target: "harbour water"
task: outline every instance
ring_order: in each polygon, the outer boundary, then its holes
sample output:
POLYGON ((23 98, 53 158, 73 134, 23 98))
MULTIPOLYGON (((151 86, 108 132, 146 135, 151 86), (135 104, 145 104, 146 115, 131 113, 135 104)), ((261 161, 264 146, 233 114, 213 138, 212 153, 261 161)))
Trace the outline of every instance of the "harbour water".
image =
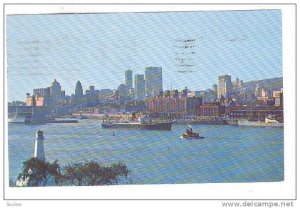
POLYGON ((199 132, 206 139, 194 140, 185 140, 180 138, 187 125, 172 125, 172 131, 148 131, 144 130, 102 129, 99 120, 80 120, 79 123, 69 124, 59 124, 53 123, 38 125, 8 124, 9 168, 9 178, 15 180, 22 167, 22 162, 33 156, 35 132, 39 129, 44 131, 45 139, 44 143, 46 160, 51 162, 57 159, 62 166, 72 162, 81 162, 87 160, 94 160, 108 164, 123 160, 131 171, 131 184, 167 184, 233 182, 259 182, 280 181, 284 180, 283 128, 226 126, 222 125, 193 125, 194 131, 199 132))

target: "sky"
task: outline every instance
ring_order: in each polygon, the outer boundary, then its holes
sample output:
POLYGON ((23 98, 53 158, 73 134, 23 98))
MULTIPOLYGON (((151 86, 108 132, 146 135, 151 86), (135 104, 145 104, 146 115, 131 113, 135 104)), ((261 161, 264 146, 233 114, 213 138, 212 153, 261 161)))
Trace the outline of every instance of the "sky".
POLYGON ((225 74, 231 75, 233 80, 237 77, 245 81, 257 80, 282 76, 282 35, 281 10, 254 10, 250 11, 221 11, 187 12, 139 13, 62 14, 42 15, 11 15, 6 18, 7 73, 8 91, 8 101, 19 100, 24 100, 27 92, 32 93, 33 88, 45 88, 56 78, 68 95, 75 92, 76 81, 80 80, 85 91, 92 85, 97 89, 116 89, 118 85, 125 82, 125 70, 130 68, 134 74, 143 74, 147 66, 163 67, 163 89, 182 89, 186 87, 192 90, 204 90, 209 88, 218 81, 218 76, 225 74), (186 39, 195 39, 194 55, 184 57, 191 59, 186 63, 194 66, 187 68, 192 72, 182 73, 179 66, 178 58, 182 58, 181 52, 187 52, 183 49, 177 49, 181 44, 175 41, 186 39))

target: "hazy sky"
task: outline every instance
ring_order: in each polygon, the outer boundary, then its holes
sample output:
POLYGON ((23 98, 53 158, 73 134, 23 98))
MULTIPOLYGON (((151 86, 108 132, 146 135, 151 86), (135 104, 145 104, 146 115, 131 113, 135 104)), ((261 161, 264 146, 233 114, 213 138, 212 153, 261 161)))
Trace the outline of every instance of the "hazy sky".
POLYGON ((282 47, 281 14, 280 10, 258 10, 254 11, 176 12, 154 13, 123 13, 101 14, 37 15, 22 15, 8 16, 6 29, 8 73, 8 100, 24 100, 26 91, 32 93, 32 89, 46 87, 56 78, 60 83, 66 94, 74 93, 76 82, 80 80, 85 91, 90 85, 94 85, 96 89, 108 88, 115 89, 119 84, 124 83, 124 71, 130 67, 134 73, 144 73, 145 66, 160 66, 163 70, 163 82, 164 90, 171 87, 181 89, 186 86, 193 90, 202 90, 210 88, 212 84, 217 83, 218 76, 224 74, 232 75, 233 80, 237 77, 246 81, 282 76, 282 47), (195 54, 192 58, 192 73, 179 73, 178 61, 176 61, 178 49, 174 45, 176 39, 196 39, 195 54))

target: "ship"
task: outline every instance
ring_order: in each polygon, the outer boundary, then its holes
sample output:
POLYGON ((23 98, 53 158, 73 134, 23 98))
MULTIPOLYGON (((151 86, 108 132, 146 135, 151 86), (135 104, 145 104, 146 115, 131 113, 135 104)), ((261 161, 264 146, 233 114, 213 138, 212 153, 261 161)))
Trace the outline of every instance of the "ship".
POLYGON ((8 119, 8 123, 25 123, 25 122, 28 117, 27 116, 23 116, 15 115, 13 116, 9 116, 8 119))
POLYGON ((138 122, 105 122, 101 123, 102 128, 115 128, 132 129, 145 130, 160 130, 171 131, 172 123, 173 122, 152 122, 152 119, 148 117, 140 117, 138 120, 138 122))
POLYGON ((8 123, 22 123, 24 124, 27 120, 31 118, 31 115, 27 113, 18 113, 18 111, 14 112, 16 113, 9 113, 8 116, 8 123))
POLYGON ((55 123, 78 123, 78 120, 70 119, 57 119, 49 117, 38 118, 32 119, 33 118, 29 115, 14 114, 8 116, 8 123, 29 124, 38 124, 55 123))
POLYGON ((238 120, 237 119, 225 118, 224 119, 224 123, 227 125, 238 125, 238 120))
POLYGON ((266 121, 250 121, 246 119, 243 119, 237 120, 239 126, 246 126, 263 127, 283 127, 284 125, 284 123, 281 123, 276 120, 277 119, 271 118, 266 117, 265 120, 266 121))

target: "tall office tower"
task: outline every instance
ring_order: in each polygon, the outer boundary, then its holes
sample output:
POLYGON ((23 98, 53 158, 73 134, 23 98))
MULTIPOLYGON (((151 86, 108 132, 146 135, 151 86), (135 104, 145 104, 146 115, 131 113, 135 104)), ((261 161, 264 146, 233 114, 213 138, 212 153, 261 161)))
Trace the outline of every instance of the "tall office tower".
POLYGON ((33 95, 37 96, 50 97, 50 87, 46 87, 48 88, 43 88, 33 89, 33 95))
POLYGON ((213 84, 212 87, 212 91, 213 89, 216 93, 218 91, 218 87, 217 84, 213 84))
MULTIPOLYGON (((49 105, 50 95, 50 87, 46 87, 48 88, 41 88, 33 89, 33 95, 35 96, 36 100, 36 105, 39 106, 44 106, 49 105)), ((32 102, 32 99, 31 98, 27 100, 30 102, 30 99, 32 102)), ((64 95, 63 97, 65 97, 64 95)))
POLYGON ((132 76, 132 70, 128 69, 130 70, 126 70, 125 73, 125 85, 129 87, 130 88, 132 88, 132 84, 133 86, 132 82, 133 82, 132 78, 133 74, 132 76))
POLYGON ((237 77, 235 81, 233 81, 232 86, 232 90, 237 93, 242 94, 244 91, 244 85, 243 80, 241 80, 238 78, 237 77))
POLYGON ((49 104, 51 105, 55 105, 59 103, 63 102, 64 98, 64 93, 62 92, 60 83, 56 81, 56 78, 51 84, 50 89, 50 93, 49 104))
POLYGON ((145 70, 145 92, 147 97, 152 97, 158 95, 160 91, 163 91, 162 74, 162 67, 146 67, 145 70))
POLYGON ((145 82, 144 75, 142 74, 136 74, 134 78, 135 88, 135 99, 138 100, 144 100, 145 96, 145 82))
POLYGON ((231 77, 230 75, 221 75, 223 76, 219 76, 218 81, 218 97, 219 99, 222 95, 226 98, 228 98, 229 97, 232 90, 232 86, 231 77))
POLYGON ((78 97, 82 97, 83 95, 83 89, 80 81, 77 81, 75 91, 75 96, 78 97))
POLYGON ((50 90, 50 96, 55 97, 60 97, 61 95, 61 87, 60 83, 56 81, 56 79, 51 83, 50 90))

